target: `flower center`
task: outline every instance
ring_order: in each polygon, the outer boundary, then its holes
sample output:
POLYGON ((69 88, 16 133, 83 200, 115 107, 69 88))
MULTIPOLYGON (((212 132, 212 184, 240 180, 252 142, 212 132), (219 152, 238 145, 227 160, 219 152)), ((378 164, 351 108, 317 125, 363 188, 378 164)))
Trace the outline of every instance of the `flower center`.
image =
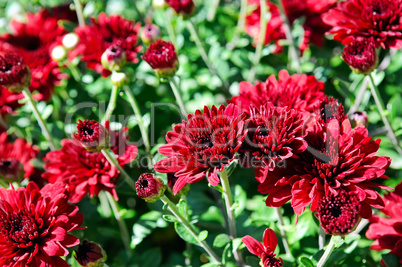
POLYGON ((14 37, 10 38, 9 43, 17 47, 19 47, 29 51, 35 51, 39 49, 41 45, 41 39, 36 36, 31 36, 28 35, 24 36, 12 36, 14 37))
POLYGON ((146 179, 142 179, 139 184, 142 189, 144 189, 148 188, 149 184, 148 180, 146 179))
POLYGON ((0 177, 3 176, 3 178, 17 178, 22 166, 20 162, 18 160, 9 158, 7 159, 1 158, 0 161, 0 177))
POLYGON ((14 243, 18 243, 21 248, 27 247, 32 245, 34 240, 39 236, 38 228, 34 219, 29 215, 24 212, 22 213, 17 213, 0 216, 0 233, 4 236, 7 241, 14 243))

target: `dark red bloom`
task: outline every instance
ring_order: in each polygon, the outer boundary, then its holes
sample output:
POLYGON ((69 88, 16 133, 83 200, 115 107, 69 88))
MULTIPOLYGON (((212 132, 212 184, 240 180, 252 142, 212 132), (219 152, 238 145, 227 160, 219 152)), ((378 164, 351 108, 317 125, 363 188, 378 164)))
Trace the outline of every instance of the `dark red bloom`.
POLYGON ((7 133, 2 133, 0 136, 0 178, 8 182, 19 181, 22 177, 28 178, 35 170, 33 166, 30 161, 36 157, 38 153, 38 148, 35 146, 33 146, 22 139, 16 139, 13 143, 7 142, 7 133))
POLYGON ((98 244, 84 240, 79 244, 78 249, 79 250, 75 250, 76 254, 75 258, 80 265, 84 267, 85 267, 89 266, 92 262, 92 264, 100 262, 105 258, 105 256, 102 249, 98 244))
POLYGON ((145 25, 141 32, 141 40, 146 44, 152 43, 157 40, 160 39, 161 34, 161 30, 160 29, 157 25, 153 24, 148 24, 146 25, 145 25))
POLYGON ((355 41, 351 43, 344 47, 342 55, 342 59, 355 71, 359 73, 367 74, 371 72, 377 65, 378 58, 376 50, 374 44, 366 40, 360 41, 355 41))
POLYGON ((166 187, 161 179, 149 173, 143 173, 136 182, 136 191, 138 196, 148 202, 154 202, 160 198, 164 193, 166 187))
POLYGON ((383 198, 373 189, 378 188, 389 188, 376 183, 376 179, 382 179, 389 178, 383 174, 390 164, 390 158, 374 156, 379 148, 380 139, 373 141, 368 135, 368 131, 362 126, 351 129, 349 120, 345 116, 341 107, 329 101, 326 108, 321 107, 321 113, 313 126, 309 127, 307 136, 305 138, 308 144, 307 150, 298 155, 298 159, 292 158, 287 160, 287 165, 291 168, 276 168, 259 187, 259 192, 269 194, 266 202, 268 206, 280 206, 292 199, 292 206, 297 214, 301 214, 309 203, 313 212, 322 198, 330 193, 337 194, 337 191, 342 190, 356 194, 361 202, 360 216, 367 219, 371 214, 370 205, 374 207, 384 207, 383 198))
POLYGON ((220 180, 217 174, 234 159, 235 154, 239 149, 247 133, 244 127, 244 116, 235 105, 229 105, 226 107, 222 105, 219 109, 214 106, 210 109, 205 106, 203 112, 198 110, 193 114, 188 115, 188 120, 174 126, 173 131, 169 131, 166 136, 167 144, 160 147, 159 152, 168 157, 156 163, 154 167, 156 171, 164 173, 169 173, 173 172, 179 178, 174 185, 173 192, 175 194, 187 183, 193 183, 198 182, 207 176, 209 183, 213 185, 218 185, 220 180))
POLYGON ((252 237, 248 235, 242 238, 242 241, 250 252, 251 253, 261 258, 261 262, 264 267, 282 267, 283 263, 282 259, 278 257, 274 257, 277 255, 274 252, 277 246, 277 237, 272 229, 267 228, 264 232, 263 237, 263 244, 252 237))
POLYGON ((356 227, 360 220, 360 202, 356 194, 341 190, 336 192, 336 194, 332 193, 325 195, 322 199, 318 201, 317 209, 315 215, 319 219, 321 226, 326 232, 327 234, 334 235, 345 235, 351 232, 356 227))
POLYGON ((362 111, 355 111, 350 117, 352 128, 356 127, 356 126, 361 124, 366 127, 368 126, 368 117, 366 112, 362 111))
POLYGON ((5 87, 0 86, 0 115, 4 116, 8 114, 12 114, 16 112, 14 111, 22 105, 18 102, 19 100, 24 98, 23 94, 22 93, 18 93, 12 92, 5 87))
POLYGON ((165 0, 165 1, 168 5, 174 9, 177 14, 182 15, 185 17, 191 16, 193 14, 195 7, 194 1, 192 0, 165 0))
POLYGON ((292 109, 272 106, 272 103, 267 103, 258 108, 254 107, 250 107, 250 117, 246 122, 246 127, 248 130, 248 134, 239 152, 241 158, 240 162, 245 166, 257 166, 255 172, 257 180, 263 182, 268 172, 273 170, 279 162, 282 162, 291 157, 294 157, 294 154, 303 152, 306 148, 308 144, 303 139, 306 134, 304 130, 304 121, 301 113, 292 109))
POLYGON ((15 53, 22 57, 29 68, 31 73, 31 82, 29 87, 30 91, 38 91, 37 99, 48 101, 54 88, 65 76, 60 72, 56 62, 51 59, 51 51, 65 31, 58 23, 57 18, 50 16, 46 9, 36 14, 27 14, 27 24, 13 20, 10 25, 14 33, 10 34, 7 33, 0 36, 0 50, 4 53, 15 53))
POLYGON ((390 249, 390 253, 399 256, 399 263, 402 264, 402 192, 402 184, 399 184, 395 189, 395 191, 389 193, 384 196, 385 207, 380 211, 387 217, 376 216, 378 215, 373 215, 369 220, 371 223, 366 233, 366 237, 370 239, 375 239, 371 247, 372 250, 381 251, 379 250, 390 249))
POLYGON ((166 78, 172 77, 176 72, 179 66, 178 58, 174 46, 171 42, 167 42, 162 40, 158 40, 150 45, 142 57, 142 59, 148 63, 156 73, 159 77, 166 78))
MULTIPOLYGON (((46 172, 42 176, 51 183, 59 182, 68 189, 69 202, 75 203, 80 202, 88 192, 90 197, 97 196, 102 189, 112 194, 116 199, 118 198, 115 190, 115 186, 119 178, 119 172, 116 167, 110 164, 101 152, 92 153, 88 151, 83 147, 75 142, 66 139, 62 141, 62 150, 49 152, 44 159, 46 163, 44 167, 46 172)), ((132 161, 136 156, 138 151, 136 146, 127 144, 128 141, 125 135, 126 129, 121 132, 110 131, 108 125, 106 125, 110 135, 110 147, 116 155, 118 161, 120 165, 125 165, 132 161)))
POLYGON ((382 46, 384 48, 394 48, 398 49, 402 48, 402 0, 349 0, 339 2, 336 6, 323 15, 323 21, 334 27, 328 32, 335 34, 334 39, 344 44, 348 44, 361 38, 368 39, 375 44, 376 47, 382 46))
POLYGON ((77 124, 77 133, 72 136, 81 143, 88 151, 93 152, 99 152, 103 149, 108 147, 109 143, 109 134, 107 129, 102 125, 98 122, 93 120, 85 120, 83 121, 79 120, 77 124))
POLYGON ((67 248, 79 244, 79 239, 68 233, 74 230, 81 229, 81 225, 83 221, 83 215, 78 213, 78 207, 67 204, 67 198, 63 189, 50 184, 39 190, 38 186, 31 181, 26 188, 21 187, 16 190, 0 188, 0 255, 0 266, 26 266, 30 267, 45 266, 55 266, 68 267, 69 265, 60 257, 69 255, 67 248))
POLYGON ((317 109, 324 97, 324 92, 325 84, 317 80, 314 76, 301 75, 297 74, 290 76, 286 70, 280 70, 278 79, 278 81, 274 75, 269 76, 265 82, 256 82, 256 85, 246 82, 241 82, 239 85, 240 89, 239 96, 233 97, 227 102, 233 103, 241 107, 242 111, 248 112, 251 105, 258 107, 270 101, 274 106, 283 107, 288 107, 299 111, 308 113, 313 112, 317 109))
POLYGON ((79 37, 80 41, 76 48, 70 53, 69 57, 72 58, 80 56, 82 61, 86 62, 88 68, 92 69, 106 77, 112 73, 109 70, 104 68, 101 63, 101 57, 106 49, 112 46, 119 46, 124 52, 128 62, 137 63, 138 61, 137 54, 141 49, 141 47, 137 45, 138 38, 138 34, 140 30, 140 24, 123 18, 120 16, 108 16, 102 12, 97 19, 91 19, 92 24, 78 27, 75 32, 79 37))
POLYGON ((11 54, 7 53, 3 56, 0 55, 0 86, 6 87, 10 90, 16 92, 21 92, 23 88, 29 86, 30 78, 29 70, 26 65, 22 58, 16 54, 11 54))

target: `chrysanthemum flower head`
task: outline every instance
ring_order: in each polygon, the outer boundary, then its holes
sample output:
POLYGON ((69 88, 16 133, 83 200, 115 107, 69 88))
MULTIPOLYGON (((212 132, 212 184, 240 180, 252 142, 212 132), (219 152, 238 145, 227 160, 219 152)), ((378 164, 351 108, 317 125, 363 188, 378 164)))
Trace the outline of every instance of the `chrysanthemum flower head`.
POLYGON ((68 204, 64 189, 50 183, 40 190, 34 182, 30 182, 26 188, 21 187, 16 190, 13 188, 10 189, 0 188, 0 254, 0 266, 26 266, 30 267, 43 266, 57 266, 68 267, 69 265, 60 257, 69 255, 67 248, 79 244, 79 239, 69 233, 74 230, 82 229, 83 215, 78 213, 78 207, 68 204))
POLYGON ((2 56, 0 54, 0 86, 7 87, 10 91, 17 92, 21 92, 23 88, 28 87, 30 82, 30 72, 23 59, 19 55, 15 54, 6 53, 6 54, 2 56))
POLYGON ((148 202, 154 202, 159 199, 164 194, 166 187, 161 179, 149 173, 143 173, 136 182, 136 191, 138 196, 148 202))
POLYGON ((358 73, 369 74, 372 70, 376 68, 378 60, 378 56, 375 47, 373 43, 367 40, 362 40, 360 41, 355 41, 349 44, 344 47, 342 55, 342 59, 350 66, 352 70, 358 73))
POLYGON ((160 153, 168 157, 154 164, 155 171, 166 173, 175 173, 175 176, 179 177, 174 186, 173 193, 175 194, 187 183, 193 183, 198 182, 207 176, 209 183, 213 185, 219 184, 219 178, 217 173, 221 171, 234 160, 235 154, 239 149, 247 133, 244 127, 244 116, 235 105, 230 104, 226 107, 223 105, 218 108, 212 105, 211 109, 205 106, 203 111, 198 110, 193 114, 188 114, 188 120, 174 126, 173 130, 168 132, 166 136, 167 144, 162 146, 159 150, 160 153))
POLYGON ((102 125, 98 122, 93 120, 79 120, 77 124, 77 133, 72 136, 81 143, 88 151, 93 152, 100 152, 103 148, 108 148, 109 142, 109 133, 107 129, 102 125))
POLYGON ((167 42, 162 40, 158 40, 150 45, 142 57, 142 59, 148 63, 160 78, 169 78, 174 76, 179 67, 179 63, 176 51, 174 46, 171 42, 167 42))
POLYGON ((165 0, 165 3, 169 6, 173 8, 176 13, 177 14, 183 16, 184 18, 188 18, 189 17, 193 14, 195 9, 195 5, 193 0, 165 0))
POLYGON ((260 261, 261 266, 266 267, 282 267, 283 263, 282 259, 278 257, 274 257, 277 255, 274 252, 277 246, 277 238, 274 231, 268 228, 264 231, 263 238, 263 244, 252 237, 248 235, 242 238, 242 242, 246 245, 247 249, 253 254, 261 258, 261 263, 260 261))
POLYGON ((366 38, 377 47, 402 49, 402 0, 348 0, 339 2, 337 6, 331 9, 327 13, 323 15, 323 21, 334 27, 328 32, 334 34, 334 39, 339 41, 344 44, 348 44, 359 38, 366 38))

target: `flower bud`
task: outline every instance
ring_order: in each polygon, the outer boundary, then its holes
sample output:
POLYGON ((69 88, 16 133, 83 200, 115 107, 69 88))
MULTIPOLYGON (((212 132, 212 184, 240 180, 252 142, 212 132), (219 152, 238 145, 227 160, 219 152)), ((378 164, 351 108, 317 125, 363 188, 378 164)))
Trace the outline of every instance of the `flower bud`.
POLYGON ((105 50, 101 57, 101 63, 104 68, 111 71, 115 70, 118 71, 126 64, 126 55, 124 51, 121 46, 117 45, 113 45, 111 46, 105 50))
POLYGON ((0 179, 1 179, 7 183, 14 182, 18 182, 22 180, 24 175, 24 171, 23 166, 19 161, 13 158, 6 159, 2 158, 0 160, 0 179))
POLYGON ((68 33, 63 37, 62 42, 63 46, 67 49, 70 50, 74 49, 77 45, 79 41, 79 38, 77 34, 75 33, 68 33))
POLYGON ((14 92, 21 92, 25 88, 29 86, 31 77, 29 69, 26 65, 22 58, 16 54, 5 54, 4 56, 0 56, 0 86, 3 86, 14 92))
POLYGON ((65 47, 60 45, 55 47, 54 47, 51 53, 51 56, 54 61, 59 62, 63 62, 67 57, 67 51, 65 47))
POLYGON ((164 194, 166 187, 161 179, 149 173, 143 173, 136 182, 136 187, 137 195, 141 198, 148 202, 154 202, 159 199, 164 194))
POLYGON ((113 72, 111 76, 111 78, 112 84, 120 88, 123 86, 128 84, 128 78, 126 74, 122 72, 113 72))
POLYGON ((364 125, 366 128, 368 125, 368 117, 366 112, 362 111, 355 111, 350 117, 352 127, 356 127, 358 125, 364 125))
POLYGON ((351 68, 355 72, 365 74, 369 74, 372 70, 376 68, 378 60, 378 55, 377 55, 375 47, 373 43, 366 40, 361 41, 355 41, 349 45, 345 46, 342 54, 342 58, 351 68))
POLYGON ((109 147, 109 134, 107 129, 99 123, 93 120, 85 120, 83 121, 79 120, 77 124, 77 133, 72 135, 90 152, 100 152, 101 150, 109 147))
POLYGON ((84 267, 100 267, 104 266, 104 262, 106 258, 106 256, 104 252, 100 246, 98 244, 84 240, 79 244, 78 249, 74 252, 76 252, 76 254, 75 258, 80 265, 84 267))
POLYGON ((143 43, 147 44, 152 43, 158 39, 160 39, 161 33, 160 28, 156 25, 152 24, 149 24, 145 25, 141 32, 141 34, 140 36, 143 43))
POLYGON ((148 63, 153 69, 157 75, 161 78, 170 78, 174 76, 179 66, 178 58, 175 49, 174 45, 172 43, 161 40, 158 40, 150 45, 142 57, 142 59, 148 63))
POLYGON ((176 14, 180 15, 184 18, 188 18, 189 17, 193 14, 195 9, 195 5, 193 0, 165 0, 166 3, 175 10, 176 14))

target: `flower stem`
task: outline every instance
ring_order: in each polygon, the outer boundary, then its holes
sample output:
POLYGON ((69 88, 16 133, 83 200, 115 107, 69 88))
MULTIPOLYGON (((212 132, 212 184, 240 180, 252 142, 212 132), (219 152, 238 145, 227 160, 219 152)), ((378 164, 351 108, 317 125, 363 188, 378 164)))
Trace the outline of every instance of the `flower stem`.
POLYGON ((138 121, 138 125, 143 139, 145 148, 147 153, 149 154, 150 150, 150 145, 148 137, 147 131, 144 125, 142 115, 137 102, 133 94, 130 89, 126 84, 123 88, 130 104, 138 121))
POLYGON ((402 150, 399 144, 399 142, 387 118, 385 114, 385 106, 377 87, 375 84, 374 79, 372 73, 368 74, 368 75, 370 79, 371 89, 372 94, 375 101, 381 117, 386 128, 389 136, 398 153, 402 156, 402 150))
POLYGON ((173 78, 169 79, 169 83, 171 87, 177 102, 181 111, 183 117, 184 115, 184 117, 188 114, 186 111, 183 100, 182 101, 181 95, 179 89, 175 80, 175 77, 171 77, 173 78))
POLYGON ((129 233, 127 227, 127 226, 124 220, 121 216, 115 199, 113 197, 109 192, 105 192, 110 205, 113 211, 113 213, 118 224, 120 229, 121 235, 122 240, 127 254, 129 255, 131 254, 129 233))
POLYGON ((207 66, 211 73, 211 74, 216 76, 221 80, 223 87, 227 92, 228 90, 229 86, 227 82, 221 77, 213 66, 209 59, 202 43, 197 32, 193 23, 189 18, 186 23, 192 37, 204 62, 207 66))
POLYGON ((116 160, 114 152, 109 149, 102 149, 101 151, 102 153, 111 165, 115 166, 119 171, 122 176, 124 177, 124 181, 136 192, 136 187, 134 182, 131 178, 127 173, 116 160))
MULTIPOLYGON (((230 236, 232 240, 236 238, 237 236, 235 222, 235 218, 234 213, 232 208, 233 204, 233 200, 230 188, 230 186, 227 173, 225 169, 223 168, 222 173, 221 171, 220 175, 222 186, 224 193, 223 193, 225 201, 225 204, 227 216, 229 231, 230 236)), ((241 254, 239 250, 236 250, 234 253, 235 260, 236 260, 238 265, 243 265, 243 259, 241 254)))
POLYGON ((213 21, 215 17, 218 6, 219 6, 220 0, 213 0, 212 3, 209 8, 208 12, 207 17, 206 17, 208 21, 213 21))
POLYGON ((354 103, 350 108, 348 114, 348 115, 352 115, 353 113, 357 111, 362 101, 368 85, 368 77, 366 76, 363 80, 357 95, 354 103))
POLYGON ((324 248, 326 234, 325 230, 321 227, 319 229, 319 239, 318 237, 319 248, 320 250, 324 248))
POLYGON ((240 10, 239 17, 237 25, 235 34, 231 42, 226 45, 226 47, 228 50, 232 50, 236 47, 238 42, 240 38, 240 34, 244 31, 245 21, 247 13, 247 0, 240 0, 240 10))
POLYGON ((288 41, 289 45, 289 55, 292 68, 294 67, 299 75, 301 72, 301 65, 298 52, 291 32, 291 28, 290 23, 284 9, 283 0, 279 0, 279 6, 281 14, 281 17, 284 23, 283 24, 284 29, 287 41, 288 41))
POLYGON ((291 257, 291 255, 289 245, 287 241, 287 236, 283 226, 285 226, 282 214, 282 209, 279 207, 275 207, 276 215, 277 213, 278 221, 280 226, 279 228, 283 245, 287 256, 290 257, 291 257))
POLYGON ((253 65, 250 71, 248 82, 253 82, 255 78, 256 70, 257 66, 260 62, 261 54, 264 44, 266 32, 266 26, 267 22, 266 18, 267 8, 266 1, 264 0, 260 0, 260 30, 258 40, 256 47, 256 50, 254 56, 253 65))
POLYGON ((107 109, 106 110, 105 115, 103 121, 103 122, 108 121, 110 121, 110 119, 116 106, 117 98, 119 92, 119 88, 115 85, 113 85, 111 94, 107 109))
MULTIPOLYGON (((163 203, 167 204, 169 209, 172 213, 183 225, 191 234, 197 241, 198 239, 198 235, 197 231, 193 228, 192 224, 181 214, 174 203, 170 201, 171 200, 164 195, 161 198, 161 199, 163 203)), ((215 253, 209 246, 205 241, 199 241, 198 242, 199 244, 208 254, 216 263, 220 264, 220 261, 215 253)))
POLYGON ((80 26, 85 26, 85 21, 83 15, 82 5, 80 1, 81 0, 74 0, 74 5, 75 7, 78 20, 80 26))
POLYGON ((36 106, 36 104, 33 98, 31 93, 28 88, 24 88, 22 92, 27 101, 28 102, 41 129, 42 133, 46 139, 51 150, 55 150, 55 145, 53 141, 50 133, 39 112, 36 106))
POLYGON ((332 237, 329 244, 328 245, 324 253, 317 264, 317 267, 323 267, 326 262, 329 258, 331 254, 335 248, 335 242, 333 241, 333 237, 332 237))
POLYGON ((81 75, 79 71, 76 66, 69 61, 67 60, 65 60, 65 63, 67 67, 70 71, 75 81, 80 82, 81 82, 81 75))

